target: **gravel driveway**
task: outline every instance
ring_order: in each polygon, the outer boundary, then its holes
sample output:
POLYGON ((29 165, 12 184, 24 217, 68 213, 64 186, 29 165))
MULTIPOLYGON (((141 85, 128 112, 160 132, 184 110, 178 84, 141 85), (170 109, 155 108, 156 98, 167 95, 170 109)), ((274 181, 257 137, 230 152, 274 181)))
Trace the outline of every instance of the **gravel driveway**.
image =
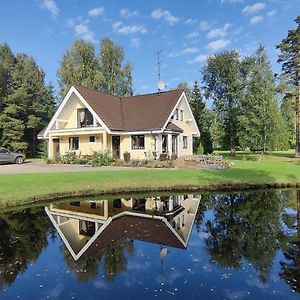
POLYGON ((141 169, 143 168, 123 167, 112 167, 108 166, 104 167, 95 167, 80 165, 56 165, 52 164, 48 165, 44 163, 44 161, 40 159, 36 159, 32 160, 28 159, 24 163, 20 165, 12 164, 0 164, 0 175, 5 174, 13 174, 36 173, 42 173, 65 172, 84 172, 95 171, 118 170, 141 169))

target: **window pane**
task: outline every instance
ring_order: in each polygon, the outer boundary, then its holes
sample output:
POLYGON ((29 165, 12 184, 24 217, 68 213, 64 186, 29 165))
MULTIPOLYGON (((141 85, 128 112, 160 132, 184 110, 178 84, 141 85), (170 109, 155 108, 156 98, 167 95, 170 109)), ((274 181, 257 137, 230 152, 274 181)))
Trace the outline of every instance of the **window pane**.
POLYGON ((90 144, 91 143, 95 142, 95 136, 90 136, 89 139, 90 144))
POLYGON ((145 147, 144 139, 144 135, 132 135, 131 137, 132 145, 132 149, 144 149, 145 147))

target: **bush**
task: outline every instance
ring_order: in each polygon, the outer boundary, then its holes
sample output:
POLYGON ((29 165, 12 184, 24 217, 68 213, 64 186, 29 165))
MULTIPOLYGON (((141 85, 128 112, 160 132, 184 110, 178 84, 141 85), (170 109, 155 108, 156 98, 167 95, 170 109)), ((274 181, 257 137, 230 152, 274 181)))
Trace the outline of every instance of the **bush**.
POLYGON ((196 150, 196 154, 199 155, 203 155, 204 151, 204 149, 200 141, 199 145, 196 150))
POLYGON ((94 151, 92 155, 92 158, 91 163, 93 167, 98 166, 106 166, 111 165, 111 164, 116 162, 116 160, 109 151, 99 152, 94 151))
POLYGON ((127 150, 123 155, 124 159, 125 162, 129 162, 130 161, 131 155, 127 150))

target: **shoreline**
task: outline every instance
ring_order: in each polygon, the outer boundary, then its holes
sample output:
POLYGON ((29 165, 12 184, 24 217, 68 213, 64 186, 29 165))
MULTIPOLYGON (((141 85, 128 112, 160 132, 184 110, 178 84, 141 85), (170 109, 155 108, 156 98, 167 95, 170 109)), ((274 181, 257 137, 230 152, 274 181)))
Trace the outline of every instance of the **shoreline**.
POLYGON ((170 193, 172 192, 176 194, 181 193, 194 193, 221 192, 219 193, 228 192, 249 191, 267 189, 283 189, 296 188, 300 187, 300 182, 298 183, 273 183, 251 184, 218 184, 203 187, 190 185, 184 186, 179 186, 155 188, 132 188, 134 189, 123 188, 103 191, 99 192, 91 190, 73 192, 62 192, 45 195, 41 197, 34 197, 27 199, 19 200, 17 204, 1 203, 0 201, 0 212, 4 209, 14 209, 26 206, 45 204, 58 201, 66 201, 71 198, 73 199, 102 196, 110 198, 121 195, 125 197, 130 194, 139 195, 144 195, 152 193, 170 193))

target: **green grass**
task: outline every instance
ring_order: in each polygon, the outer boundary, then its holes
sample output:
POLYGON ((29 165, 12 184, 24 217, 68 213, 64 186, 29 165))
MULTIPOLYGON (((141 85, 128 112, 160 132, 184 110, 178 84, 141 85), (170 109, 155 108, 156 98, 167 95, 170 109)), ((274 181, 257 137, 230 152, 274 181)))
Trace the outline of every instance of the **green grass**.
POLYGON ((264 156, 259 160, 259 154, 245 153, 238 153, 236 157, 232 158, 228 156, 227 152, 222 152, 226 159, 230 158, 234 164, 230 169, 220 171, 189 169, 182 169, 178 170, 170 169, 149 169, 70 173, 50 173, 30 174, 0 175, 0 206, 13 206, 17 205, 67 197, 101 194, 150 191, 165 190, 163 191, 196 190, 241 189, 248 188, 270 186, 293 186, 300 185, 300 165, 297 165, 298 159, 293 158, 293 152, 276 152, 264 156))

